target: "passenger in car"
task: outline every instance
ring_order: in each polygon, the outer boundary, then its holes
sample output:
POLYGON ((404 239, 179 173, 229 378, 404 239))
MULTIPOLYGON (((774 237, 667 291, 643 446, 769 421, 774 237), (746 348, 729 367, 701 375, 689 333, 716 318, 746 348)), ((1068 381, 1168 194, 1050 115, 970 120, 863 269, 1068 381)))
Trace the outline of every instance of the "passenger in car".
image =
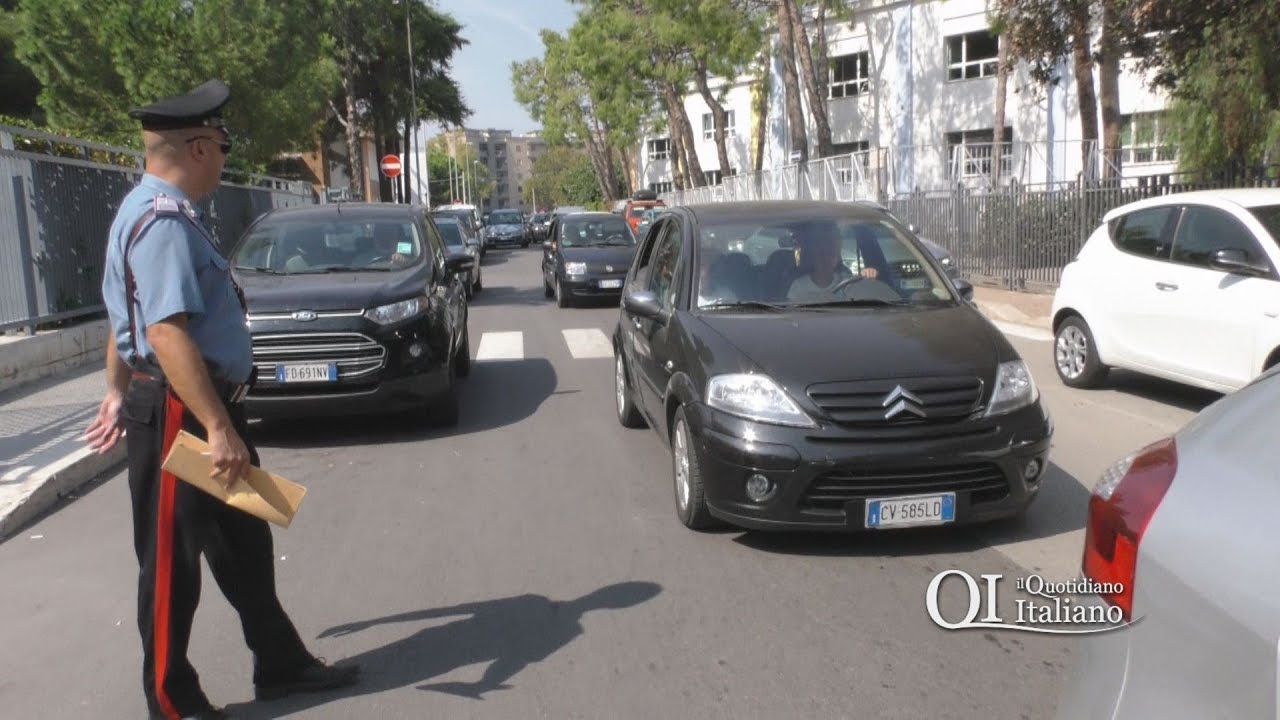
POLYGON ((711 243, 707 243, 702 246, 699 261, 698 306, 704 306, 720 303, 733 303, 739 300, 738 293, 732 289, 724 276, 725 265, 724 260, 725 254, 723 249, 711 243))

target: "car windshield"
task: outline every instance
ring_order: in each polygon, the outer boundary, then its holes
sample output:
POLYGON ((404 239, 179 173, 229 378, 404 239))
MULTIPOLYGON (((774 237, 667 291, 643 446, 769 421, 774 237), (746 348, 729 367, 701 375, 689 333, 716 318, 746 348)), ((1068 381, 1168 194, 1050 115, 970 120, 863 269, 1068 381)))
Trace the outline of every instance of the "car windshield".
POLYGON ((490 214, 489 224, 493 225, 516 224, 522 224, 522 218, 518 212, 510 211, 497 211, 490 214))
POLYGON ((954 295, 940 276, 912 244, 905 231, 887 218, 829 216, 802 220, 723 221, 703 225, 699 230, 697 272, 697 307, 704 309, 733 308, 760 309, 759 303, 785 307, 842 307, 941 306, 955 304, 954 295))
POLYGON ((456 221, 448 220, 437 220, 436 225, 445 244, 450 247, 465 247, 465 242, 463 238, 460 226, 456 221))
POLYGON ((652 206, 636 206, 631 209, 631 217, 638 218, 643 217, 650 208, 652 206))
POLYGON ((1271 205, 1250 208, 1250 211, 1267 230, 1271 236, 1274 243, 1280 246, 1280 205, 1271 205))
POLYGON ((564 219, 562 226, 562 244, 567 247, 604 246, 634 246, 637 241, 625 221, 616 216, 602 217, 571 217, 564 219))
POLYGON ((533 216, 532 221, 538 223, 545 222, 548 218, 547 214, 540 213, 533 216))
POLYGON ((382 271, 397 270, 421 262, 423 244, 417 224, 412 219, 372 218, 345 218, 337 220, 295 219, 264 222, 254 227, 232 256, 232 265, 238 269, 289 275, 343 272, 382 271))

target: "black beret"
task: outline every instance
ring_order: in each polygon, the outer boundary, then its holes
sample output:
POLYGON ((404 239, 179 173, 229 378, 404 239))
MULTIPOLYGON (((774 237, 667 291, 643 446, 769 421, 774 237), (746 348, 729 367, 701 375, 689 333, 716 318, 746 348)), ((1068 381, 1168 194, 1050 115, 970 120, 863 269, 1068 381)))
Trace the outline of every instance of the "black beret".
POLYGON ((140 121, 144 130, 168 130, 199 127, 223 127, 222 109, 230 99, 230 89, 220 80, 210 80, 187 94, 163 99, 147 106, 131 110, 129 116, 140 121))

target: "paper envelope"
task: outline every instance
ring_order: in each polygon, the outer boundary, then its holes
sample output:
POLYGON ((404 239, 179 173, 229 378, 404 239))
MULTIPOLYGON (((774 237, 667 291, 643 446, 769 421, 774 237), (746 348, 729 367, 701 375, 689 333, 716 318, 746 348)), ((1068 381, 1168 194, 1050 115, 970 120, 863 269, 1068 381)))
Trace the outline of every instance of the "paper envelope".
POLYGON ((239 479, 229 490, 209 475, 213 469, 207 443, 182 430, 175 440, 162 468, 184 481, 217 498, 228 505, 287 529, 296 514, 307 488, 254 466, 250 467, 247 478, 239 479))

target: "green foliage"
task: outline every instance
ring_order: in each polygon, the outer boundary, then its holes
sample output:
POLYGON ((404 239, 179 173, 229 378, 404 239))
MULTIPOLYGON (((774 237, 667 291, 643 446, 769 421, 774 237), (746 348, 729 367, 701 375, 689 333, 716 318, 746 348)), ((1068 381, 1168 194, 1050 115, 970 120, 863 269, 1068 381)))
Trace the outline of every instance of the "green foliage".
POLYGON ((0 115, 30 118, 36 113, 39 82, 29 69, 18 60, 15 53, 15 43, 18 33, 18 18, 14 10, 15 0, 0 0, 0 115))
POLYGON ((321 22, 329 0, 281 3, 270 0, 149 0, 102 2, 83 0, 19 0, 18 56, 41 81, 40 103, 52 127, 80 136, 95 134, 120 145, 137 141, 138 125, 126 116, 129 109, 165 96, 182 93, 215 76, 231 86, 233 99, 227 110, 228 126, 237 140, 236 162, 261 165, 280 152, 310 142, 324 103, 337 79, 332 44, 321 22))
POLYGON ((1208 30, 1209 40, 1202 49, 1189 54, 1170 111, 1172 138, 1179 151, 1180 167, 1185 170, 1236 174, 1280 162, 1280 61, 1275 52, 1276 40, 1242 26, 1233 28, 1221 27, 1208 30))
POLYGON ((556 145, 549 148, 534 164, 531 176, 523 185, 523 199, 527 205, 532 205, 535 198, 539 209, 567 205, 585 205, 604 202, 589 155, 581 149, 565 145, 556 145))

